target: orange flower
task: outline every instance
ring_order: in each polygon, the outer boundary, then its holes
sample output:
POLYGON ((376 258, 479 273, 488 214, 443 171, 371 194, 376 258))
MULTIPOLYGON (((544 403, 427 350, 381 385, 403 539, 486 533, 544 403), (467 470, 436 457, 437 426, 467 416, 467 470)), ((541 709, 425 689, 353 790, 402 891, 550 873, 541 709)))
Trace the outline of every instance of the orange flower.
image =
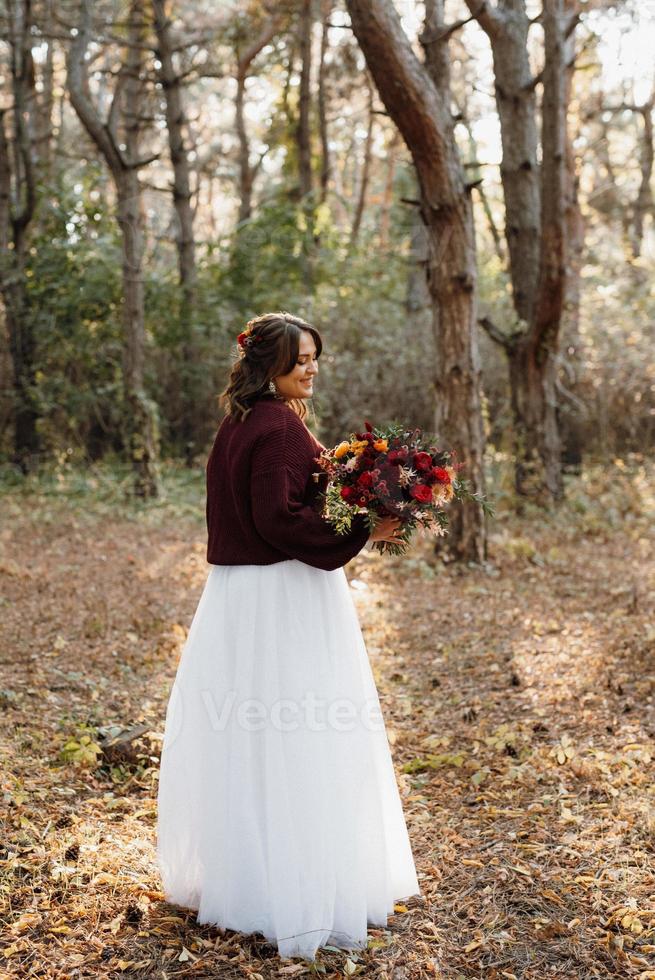
POLYGON ((349 441, 342 441, 336 448, 334 452, 335 458, 339 459, 347 453, 351 449, 349 441))
POLYGON ((383 452, 387 451, 388 443, 386 439, 379 439, 374 441, 373 445, 375 450, 379 452, 383 452))
POLYGON ((432 487, 432 500, 433 504, 438 505, 444 504, 450 501, 454 495, 454 489, 452 483, 443 484, 443 483, 436 482, 432 487))

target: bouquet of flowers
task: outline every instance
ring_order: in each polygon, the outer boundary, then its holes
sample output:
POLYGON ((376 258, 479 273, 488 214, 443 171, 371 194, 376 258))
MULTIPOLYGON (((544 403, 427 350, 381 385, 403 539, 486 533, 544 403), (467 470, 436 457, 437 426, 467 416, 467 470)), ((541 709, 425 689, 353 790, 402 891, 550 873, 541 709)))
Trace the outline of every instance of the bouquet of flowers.
POLYGON ((401 520, 397 543, 376 541, 373 547, 383 553, 404 554, 412 534, 418 527, 442 537, 447 531, 448 519, 444 509, 451 500, 471 497, 486 504, 458 475, 465 464, 456 461, 456 452, 439 449, 430 444, 420 429, 407 429, 395 422, 385 428, 375 428, 365 420, 365 432, 353 434, 334 448, 324 449, 316 461, 329 477, 322 501, 322 516, 340 533, 348 533, 354 514, 364 512, 369 528, 373 531, 379 517, 396 516, 401 520))

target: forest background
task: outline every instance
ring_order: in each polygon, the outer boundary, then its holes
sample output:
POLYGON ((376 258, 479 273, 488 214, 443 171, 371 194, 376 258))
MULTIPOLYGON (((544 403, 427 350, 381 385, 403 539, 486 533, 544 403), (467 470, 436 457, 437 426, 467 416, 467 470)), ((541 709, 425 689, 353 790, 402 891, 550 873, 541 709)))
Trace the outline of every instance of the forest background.
POLYGON ((0 976, 90 977, 364 975, 381 980, 655 977, 655 628, 655 376, 653 142, 655 8, 635 0, 424 0, 285 0, 281 3, 139 0, 0 0, 0 932, 0 976), (496 508, 491 519, 477 502, 450 508, 451 532, 436 543, 418 537, 404 559, 365 549, 346 567, 381 702, 422 891, 371 932, 362 954, 325 949, 315 964, 283 963, 262 937, 197 924, 193 912, 165 901, 155 857, 156 798, 164 718, 173 679, 207 575, 203 468, 221 413, 217 403, 248 318, 277 308, 301 315, 320 328, 325 345, 308 422, 325 445, 336 444, 351 430, 396 419, 432 431, 466 463, 465 474, 496 508))
MULTIPOLYGON (((435 431, 465 458, 476 489, 512 490, 545 504, 563 495, 563 472, 591 462, 649 455, 655 436, 652 66, 648 54, 654 19, 649 5, 621 2, 539 4, 389 3, 204 4, 11 2, 3 10, 0 200, 1 286, 5 314, 0 346, 0 448, 3 476, 12 483, 35 471, 112 461, 132 467, 136 495, 157 496, 159 460, 201 467, 220 416, 217 400, 236 352, 235 336, 251 316, 278 308, 299 314, 318 326, 326 342, 312 420, 322 441, 333 444, 367 418, 380 425, 394 418, 435 431), (394 74, 406 100, 395 105, 384 80, 394 74), (366 18, 388 19, 377 34, 366 18)), ((487 545, 480 511, 454 523, 452 544, 462 557, 480 559, 487 545)))

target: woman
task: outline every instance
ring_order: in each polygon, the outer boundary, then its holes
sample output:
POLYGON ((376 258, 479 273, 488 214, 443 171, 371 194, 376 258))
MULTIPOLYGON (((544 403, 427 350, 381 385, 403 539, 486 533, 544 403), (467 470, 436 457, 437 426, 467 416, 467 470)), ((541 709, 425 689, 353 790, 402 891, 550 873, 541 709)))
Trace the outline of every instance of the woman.
POLYGON ((261 932, 284 955, 314 960, 317 947, 366 948, 368 924, 385 926, 396 899, 420 893, 374 679, 343 566, 371 540, 393 540, 399 521, 384 518, 370 536, 363 515, 356 515, 350 534, 340 537, 319 514, 316 457, 323 448, 303 423, 322 347, 319 331, 303 320, 282 311, 254 318, 239 336, 240 355, 220 400, 226 408, 207 463, 208 577, 182 653, 167 710, 158 793, 157 856, 167 901, 197 910, 197 920, 246 933, 261 932))

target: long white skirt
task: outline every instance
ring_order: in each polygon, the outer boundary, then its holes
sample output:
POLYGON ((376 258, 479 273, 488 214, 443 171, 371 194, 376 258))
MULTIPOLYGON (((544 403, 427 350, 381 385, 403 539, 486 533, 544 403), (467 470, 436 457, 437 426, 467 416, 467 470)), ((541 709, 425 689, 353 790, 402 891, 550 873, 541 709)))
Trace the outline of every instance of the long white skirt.
POLYGON ((395 901, 420 893, 380 704, 345 569, 325 571, 294 559, 268 565, 212 565, 181 656, 167 710, 158 790, 157 857, 166 900, 197 911, 198 924, 213 924, 246 933, 260 933, 284 955, 314 960, 318 946, 330 945, 353 950, 367 947, 367 925, 386 926, 395 901))

